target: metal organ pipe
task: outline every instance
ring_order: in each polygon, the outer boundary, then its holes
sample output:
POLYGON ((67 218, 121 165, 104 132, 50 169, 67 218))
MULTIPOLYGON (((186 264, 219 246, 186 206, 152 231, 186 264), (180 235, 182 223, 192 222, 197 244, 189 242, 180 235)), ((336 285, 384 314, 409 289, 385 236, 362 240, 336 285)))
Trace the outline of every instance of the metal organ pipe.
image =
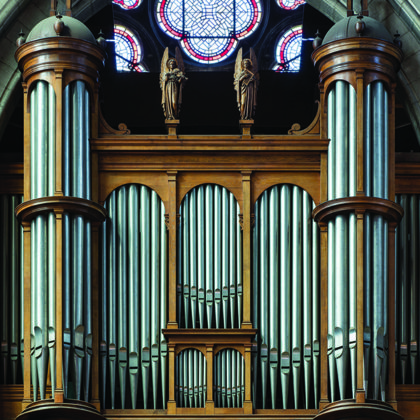
POLYGON ((319 316, 318 312, 319 274, 318 228, 311 218, 311 214, 314 204, 307 193, 299 187, 286 184, 273 187, 263 193, 255 205, 256 222, 253 235, 254 245, 253 290, 253 326, 259 329, 258 351, 254 351, 253 357, 255 370, 252 379, 256 408, 301 408, 317 405, 314 396, 320 392, 315 388, 319 387, 318 361, 319 349, 319 316), (293 406, 289 407, 289 389, 293 394, 293 406), (304 386, 299 385, 301 376, 304 380, 304 386), (258 352, 260 355, 260 363, 256 363, 258 352), (302 389, 306 390, 302 396, 302 389))
POLYGON ((242 373, 244 369, 244 359, 240 352, 234 349, 222 349, 215 355, 214 372, 213 376, 215 385, 213 398, 215 402, 215 407, 240 408, 243 404, 243 397, 242 393, 245 385, 242 373))
POLYGON ((110 403, 111 408, 117 408, 117 401, 121 400, 121 409, 130 401, 132 409, 139 408, 139 403, 144 408, 161 408, 166 400, 168 346, 162 332, 162 328, 166 328, 167 286, 167 243, 164 206, 156 193, 145 186, 131 184, 119 188, 111 193, 106 202, 109 216, 105 223, 102 240, 103 282, 106 283, 102 295, 103 314, 106 327, 102 332, 100 340, 106 348, 103 355, 109 365, 109 378, 106 374, 106 364, 103 364, 102 385, 102 401, 106 404, 105 394, 109 392, 111 396, 110 403), (120 389, 120 399, 116 398, 117 389, 120 389))
POLYGON ((23 267, 23 230, 14 214, 14 208, 23 201, 21 195, 0 195, 0 265, 1 269, 0 280, 1 296, 0 300, 2 321, 0 327, 1 349, 0 384, 14 384, 21 383, 21 371, 23 374, 23 359, 22 355, 23 347, 24 305, 22 305, 23 291, 23 279, 22 275, 23 267))
MULTIPOLYGON (((37 216, 31 223, 31 241, 32 245, 31 258, 31 362, 34 401, 37 399, 38 385, 41 399, 45 399, 48 365, 50 361, 50 374, 48 379, 51 383, 53 396, 55 387, 55 214, 51 214, 37 216)), ((31 188, 30 195, 32 199, 54 195, 55 183, 55 93, 53 87, 44 81, 37 81, 30 94, 31 112, 31 137, 30 141, 31 149, 31 188)))
MULTIPOLYGON (((355 396, 356 384, 356 339, 357 333, 356 304, 356 217, 354 213, 337 215, 328 223, 328 294, 329 298, 328 313, 328 343, 330 388, 332 401, 336 399, 335 384, 338 383, 339 398, 343 399, 355 396), (347 378, 346 371, 350 371, 351 382, 347 378), (331 360, 334 353, 335 363, 331 360)), ((376 399, 384 398, 387 342, 387 224, 382 216, 367 213, 364 222, 364 365, 365 387, 368 395, 376 399)), ((331 139, 328 155, 328 200, 356 196, 357 149, 356 144, 356 94, 351 85, 343 81, 337 81, 328 95, 328 134, 331 139)), ((367 196, 388 198, 388 153, 387 94, 383 82, 374 82, 365 89, 364 108, 364 188, 367 196)))
POLYGON ((178 297, 177 304, 178 323, 181 328, 239 328, 242 318, 242 285, 240 264, 241 262, 242 236, 239 225, 239 207, 233 195, 226 189, 217 185, 208 184, 196 187, 186 194, 181 204, 180 211, 181 218, 179 230, 179 239, 178 276, 177 283, 178 291, 182 288, 183 304, 178 297))
POLYGON ((420 228, 419 223, 420 196, 416 194, 402 194, 396 196, 396 202, 404 208, 404 217, 397 228, 395 261, 396 267, 396 303, 396 340, 397 382, 404 384, 419 384, 420 380, 418 355, 419 325, 419 311, 418 307, 419 297, 419 270, 418 261, 420 228))

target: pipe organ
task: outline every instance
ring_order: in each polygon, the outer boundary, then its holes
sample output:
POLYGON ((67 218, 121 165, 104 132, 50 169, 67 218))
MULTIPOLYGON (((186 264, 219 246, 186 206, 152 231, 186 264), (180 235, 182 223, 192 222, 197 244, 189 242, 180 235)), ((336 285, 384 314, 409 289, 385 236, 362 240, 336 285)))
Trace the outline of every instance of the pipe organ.
POLYGON ((1 370, 0 403, 7 383, 19 398, 19 420, 29 420, 45 413, 53 417, 70 418, 211 417, 215 416, 337 419, 347 417, 370 418, 374 415, 394 420, 414 411, 406 395, 420 395, 418 352, 419 326, 418 241, 418 189, 398 176, 416 177, 401 170, 396 176, 394 135, 395 81, 402 53, 365 12, 357 18, 351 14, 330 31, 312 56, 320 74, 320 102, 317 116, 308 128, 283 135, 250 134, 252 123, 243 135, 163 135, 132 134, 123 123, 117 130, 109 126, 99 111, 98 92, 99 71, 104 65, 104 52, 84 25, 68 16, 51 16, 36 26, 15 54, 23 75, 25 135, 22 191, 7 191, 1 185, 1 370))
POLYGON ((253 404, 260 408, 308 408, 316 405, 319 385, 319 257, 318 228, 312 220, 311 214, 314 204, 308 193, 298 186, 285 184, 265 190, 257 201, 255 209, 255 223, 253 237, 253 262, 254 266, 253 287, 253 326, 258 330, 255 349, 252 355, 253 363, 253 404), (288 403, 292 394, 293 404, 288 403))
POLYGON ((119 387, 119 406, 124 409, 129 404, 134 410, 139 404, 144 408, 151 406, 155 409, 159 406, 164 408, 167 394, 167 343, 161 329, 167 326, 167 239, 164 204, 155 192, 143 185, 129 184, 112 191, 105 204, 109 216, 103 227, 101 264, 102 270, 101 298, 102 318, 101 346, 102 396, 102 405, 108 407, 106 395, 110 395, 110 408, 116 408, 116 394, 119 387), (149 403, 149 394, 152 394, 153 403, 149 403))

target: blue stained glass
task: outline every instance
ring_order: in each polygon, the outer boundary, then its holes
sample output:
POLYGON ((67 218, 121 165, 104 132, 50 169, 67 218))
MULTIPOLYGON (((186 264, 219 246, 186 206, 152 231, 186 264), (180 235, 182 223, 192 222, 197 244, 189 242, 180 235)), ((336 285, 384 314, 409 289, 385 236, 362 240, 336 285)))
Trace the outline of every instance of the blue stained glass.
POLYGON ((231 55, 237 44, 237 40, 244 38, 254 31, 261 21, 262 13, 260 0, 157 0, 156 15, 160 27, 170 36, 181 41, 180 45, 187 54, 196 61, 207 63, 219 62, 231 55))
POLYGON ((298 72, 300 69, 302 42, 302 26, 300 25, 292 28, 285 32, 280 38, 277 44, 276 51, 276 57, 277 63, 272 70, 279 72, 298 72))
POLYGON ((114 29, 115 50, 116 58, 116 67, 118 71, 131 71, 144 72, 148 70, 140 63, 142 59, 142 52, 139 40, 136 37, 132 32, 123 26, 115 24, 114 29))
POLYGON ((300 6, 300 5, 305 4, 305 0, 277 0, 279 6, 284 9, 289 10, 293 10, 300 6))
POLYGON ((122 8, 126 10, 130 10, 136 8, 141 4, 142 0, 113 0, 112 2, 115 4, 117 4, 122 8))

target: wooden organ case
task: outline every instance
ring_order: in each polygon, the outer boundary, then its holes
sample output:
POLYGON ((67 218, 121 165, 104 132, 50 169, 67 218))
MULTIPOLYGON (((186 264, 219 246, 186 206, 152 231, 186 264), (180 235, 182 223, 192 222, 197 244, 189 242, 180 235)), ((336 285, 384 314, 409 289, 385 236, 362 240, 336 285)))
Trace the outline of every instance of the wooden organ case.
POLYGON ((9 417, 32 418, 216 418, 315 418, 418 418, 419 385, 397 385, 396 370, 406 367, 403 351, 390 351, 407 342, 399 328, 400 319, 395 310, 395 232, 409 194, 418 194, 419 161, 404 163, 405 155, 396 162, 394 138, 395 80, 402 54, 391 42, 366 35, 372 22, 363 14, 357 18, 349 14, 346 23, 360 28, 360 33, 322 43, 312 56, 320 71, 320 106, 314 121, 306 130, 292 130, 286 135, 252 135, 252 123, 244 121, 243 135, 177 135, 175 125, 168 123, 169 135, 132 135, 125 125, 113 130, 101 116, 98 101, 98 76, 105 56, 90 35, 70 17, 52 17, 42 22, 42 37, 34 36, 17 49, 16 57, 23 74, 25 135, 23 168, 3 164, 0 177, 14 182, 0 185, 1 194, 24 194, 16 213, 23 226, 24 277, 23 282, 23 385, 0 386, 1 405, 9 417), (373 265, 365 262, 369 254, 373 265))

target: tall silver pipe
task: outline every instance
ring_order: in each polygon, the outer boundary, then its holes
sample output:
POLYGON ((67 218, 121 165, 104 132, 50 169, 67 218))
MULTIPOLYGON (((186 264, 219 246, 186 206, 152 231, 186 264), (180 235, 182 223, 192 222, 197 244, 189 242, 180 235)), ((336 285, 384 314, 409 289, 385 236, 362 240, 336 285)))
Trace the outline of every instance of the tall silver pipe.
MULTIPOLYGON (((399 354, 400 364, 401 380, 404 385, 406 382, 407 365, 408 351, 408 323, 406 307, 408 296, 408 275, 407 271, 408 265, 408 217, 403 217, 399 225, 400 241, 400 246, 398 254, 398 260, 400 261, 399 306, 398 316, 399 324, 399 354)), ((404 194, 400 196, 400 204, 404 210, 404 214, 407 214, 408 210, 408 197, 404 194)))
MULTIPOLYGON (((372 326, 370 301, 371 303, 371 285, 372 281, 371 274, 371 214, 366 213, 364 223, 364 268, 364 329, 363 333, 364 347, 364 383, 366 394, 368 390, 369 365, 371 344, 371 334, 372 326)), ((365 106, 364 113, 364 135, 365 139, 364 144, 364 187, 367 196, 372 196, 372 149, 371 122, 372 118, 371 101, 371 85, 366 86, 364 101, 365 106)))
MULTIPOLYGON (((128 222, 127 226, 128 234, 128 325, 129 336, 128 343, 128 353, 129 377, 131 401, 132 408, 136 409, 138 387, 140 343, 139 342, 139 269, 138 251, 139 247, 139 224, 138 215, 140 211, 139 206, 139 198, 138 189, 136 185, 131 184, 128 188, 128 222)), ((120 325, 125 326, 122 322, 120 325)))
MULTIPOLYGON (((335 300, 335 235, 335 221, 331 219, 328 223, 328 306, 327 310, 328 314, 328 330, 327 341, 328 345, 327 352, 329 368, 329 376, 331 401, 336 401, 336 361, 334 357, 334 332, 335 318, 334 314, 335 300)), ((328 200, 336 199, 336 188, 335 184, 336 180, 336 138, 335 134, 336 128, 336 93, 334 88, 328 95, 328 136, 331 140, 328 150, 328 193, 327 191, 328 200)))
POLYGON ((151 224, 150 246, 151 270, 151 292, 150 296, 152 304, 151 305, 150 333, 151 339, 150 345, 151 349, 152 390, 153 398, 153 408, 157 409, 158 387, 159 355, 160 351, 159 343, 160 339, 159 317, 160 310, 159 306, 160 300, 159 292, 160 280, 160 231, 159 227, 160 217, 160 200, 155 191, 151 191, 151 216, 150 220, 151 224))
MULTIPOLYGON (((50 375, 52 395, 54 397, 56 373, 55 372, 55 336, 56 332, 55 313, 55 267, 56 263, 55 250, 55 217, 54 213, 49 213, 48 218, 48 341, 50 365, 50 375)), ((48 169, 47 192, 49 196, 53 196, 55 192, 55 122, 56 118, 55 93, 54 88, 48 84, 48 169)))
POLYGON ((258 355, 259 335, 258 331, 259 323, 259 307, 260 303, 259 298, 259 289, 260 285, 259 280, 259 252, 260 254, 259 245, 259 232, 260 228, 259 219, 259 204, 258 201, 255 205, 255 223, 253 233, 253 271, 252 294, 252 324, 253 328, 258 329, 251 347, 252 381, 252 396, 253 406, 257 408, 258 378, 258 355))
MULTIPOLYGON (((339 384, 340 398, 344 399, 346 395, 346 375, 348 360, 348 334, 349 326, 348 311, 349 307, 348 298, 348 289, 349 285, 348 270, 348 217, 343 215, 338 215, 335 219, 335 291, 336 300, 335 305, 334 346, 335 346, 334 355, 336 360, 338 384, 339 384)), ((347 197, 349 192, 348 187, 349 174, 348 161, 348 128, 349 124, 347 111, 348 103, 348 84, 342 81, 338 81, 335 86, 336 94, 336 124, 335 128, 336 142, 336 176, 335 194, 336 198, 347 197)))
POLYGON ((197 266, 198 288, 198 304, 199 324, 200 328, 204 328, 205 314, 205 293, 206 289, 205 280, 206 280, 205 273, 205 243, 206 239, 205 230, 205 193, 204 186, 199 186, 197 192, 197 266))
POLYGON ((236 286, 237 278, 237 251, 238 247, 237 240, 237 203, 233 194, 229 193, 229 264, 229 274, 228 278, 229 282, 229 298, 230 320, 230 324, 231 328, 240 328, 240 324, 238 324, 236 320, 237 316, 236 308, 238 299, 236 286))
POLYGON ((235 220, 236 226, 236 271, 237 283, 236 288, 237 292, 238 324, 238 328, 240 328, 242 324, 242 319, 243 314, 242 310, 243 302, 243 294, 242 271, 242 233, 240 228, 239 223, 240 208, 238 202, 236 205, 236 216, 235 220))
POLYGON ((291 320, 291 261, 290 257, 291 253, 291 187, 288 185, 282 185, 280 195, 280 267, 280 306, 281 310, 280 327, 280 371, 283 405, 283 409, 287 408, 291 366, 291 342, 290 338, 291 320))
POLYGON ((190 282, 190 268, 188 260, 187 255, 189 255, 189 235, 190 229, 189 225, 190 221, 189 216, 189 196, 187 193, 182 204, 183 208, 182 212, 183 218, 183 230, 182 234, 183 254, 182 252, 183 260, 183 284, 184 312, 184 316, 185 328, 188 328, 189 324, 190 288, 189 280, 190 282))
POLYGON ((10 299, 9 292, 9 229, 10 225, 9 216, 10 215, 8 203, 9 201, 7 196, 3 195, 1 198, 1 206, 0 210, 1 222, 1 229, 2 235, 1 242, 1 255, 0 259, 1 265, 1 277, 2 295, 1 302, 2 306, 1 310, 2 316, 1 339, 2 374, 3 372, 2 384, 8 384, 7 376, 9 357, 9 324, 11 320, 13 324, 13 315, 9 321, 9 301, 10 299))
MULTIPOLYGON (((35 354, 35 336, 36 314, 37 301, 36 298, 36 293, 31 291, 31 319, 30 324, 31 332, 31 377, 33 392, 33 400, 36 401, 38 397, 38 383, 37 364, 35 354)), ((31 290, 33 285, 35 285, 36 273, 37 267, 36 250, 36 246, 31 246, 31 290)), ((31 222, 31 244, 35 244, 37 239, 37 226, 36 221, 34 218, 31 222)))
POLYGON ((108 249, 109 263, 109 303, 108 310, 109 332, 109 346, 108 350, 109 364, 109 373, 111 396, 111 409, 115 408, 116 377, 117 353, 117 268, 117 237, 118 233, 117 212, 116 208, 117 202, 117 194, 115 190, 110 194, 109 205, 109 217, 108 222, 110 226, 109 231, 108 249))
POLYGON ((84 265, 85 275, 84 294, 86 303, 84 307, 85 337, 85 344, 84 349, 85 353, 84 378, 84 399, 87 403, 89 400, 90 386, 91 370, 93 350, 93 341, 92 318, 92 280, 91 251, 92 247, 91 226, 91 222, 87 219, 85 222, 85 267, 84 265))
POLYGON ((161 330, 167 327, 167 254, 168 256, 167 247, 167 232, 164 219, 165 217, 165 208, 163 202, 161 202, 160 229, 160 236, 161 240, 160 245, 160 319, 160 353, 161 373, 162 395, 163 408, 166 409, 166 385, 168 374, 167 370, 168 346, 165 337, 161 330))
POLYGON ((410 351, 411 373, 411 378, 412 384, 416 384, 416 376, 418 364, 419 316, 418 302, 419 290, 419 265, 418 261, 419 249, 419 205, 418 196, 412 195, 410 198, 410 223, 411 227, 410 231, 411 235, 410 260, 410 325, 410 351))
MULTIPOLYGON (((357 319, 356 315, 357 307, 357 246, 356 242, 357 236, 357 222, 355 213, 349 214, 349 307, 349 340, 350 366, 352 390, 352 398, 355 398, 356 386, 357 358, 356 359, 357 319)), ((349 140, 349 196, 356 196, 357 186, 357 127, 356 104, 357 103, 356 92, 353 87, 349 84, 349 104, 348 108, 349 116, 348 134, 349 140)))
MULTIPOLYGON (((24 273, 25 269, 24 258, 24 235, 23 226, 19 226, 20 235, 20 270, 19 280, 20 284, 20 346, 21 364, 22 376, 23 378, 25 373, 24 368, 24 355, 25 349, 24 342, 25 330, 27 327, 25 324, 24 314, 25 310, 25 302, 24 279, 24 273)), ((23 203, 23 196, 20 196, 19 203, 23 203)))
POLYGON ((214 188, 214 301, 215 323, 216 328, 220 328, 221 298, 221 278, 222 274, 221 269, 221 264, 222 260, 221 254, 222 250, 221 237, 221 228, 222 224, 221 219, 222 210, 221 201, 221 187, 216 185, 214 188))
POLYGON ((149 323, 150 305, 150 261, 149 257, 150 243, 150 193, 148 187, 142 186, 141 189, 141 237, 141 244, 140 248, 141 252, 141 306, 142 310, 141 323, 141 352, 142 374, 143 399, 143 403, 145 410, 147 407, 147 402, 150 368, 150 327, 149 323))
POLYGON ((309 409, 309 398, 311 386, 312 364, 313 355, 312 350, 312 318, 313 314, 312 307, 313 303, 312 288, 312 247, 312 221, 311 217, 312 203, 309 194, 303 190, 302 197, 302 276, 303 316, 303 341, 302 345, 304 374, 305 400, 305 408, 309 409))
MULTIPOLYGON (((320 340, 319 336, 320 314, 320 289, 319 285, 320 275, 319 259, 320 255, 319 250, 319 229, 316 222, 312 220, 312 298, 313 302, 312 311, 312 334, 313 368, 314 394, 315 408, 318 408, 319 396, 319 372, 320 340)), ((312 203, 312 209, 315 209, 315 203, 312 203)))
POLYGON ((189 216, 190 220, 189 229, 189 253, 185 257, 189 255, 190 275, 189 279, 190 295, 190 300, 189 304, 191 308, 191 314, 192 328, 196 328, 197 312, 197 235, 197 198, 196 200, 197 193, 195 188, 189 192, 189 216))
MULTIPOLYGON (((109 255, 107 252, 107 232, 109 224, 109 220, 107 220, 102 224, 101 235, 101 251, 102 257, 100 261, 100 273, 101 277, 100 282, 100 311, 101 315, 100 322, 101 327, 100 328, 101 337, 99 347, 100 361, 101 407, 105 408, 107 381, 107 367, 108 351, 107 347, 109 343, 108 338, 108 312, 107 314, 108 304, 107 300, 108 292, 108 273, 107 269, 108 267, 109 255)), ((108 202, 104 202, 104 208, 108 210, 109 208, 108 202)))
POLYGON ((262 408, 265 408, 267 392, 268 358, 268 318, 267 314, 268 292, 268 238, 268 194, 266 190, 260 198, 260 252, 260 320, 260 361, 261 379, 262 401, 262 408))
POLYGON ((292 322, 292 355, 293 377, 294 401, 296 410, 298 408, 299 402, 300 374, 301 369, 302 331, 301 315, 300 310, 302 303, 302 225, 302 195, 300 187, 293 186, 293 199, 292 210, 293 214, 292 235, 292 322))
POLYGON ((278 187, 273 187, 269 193, 269 216, 267 222, 269 221, 270 225, 268 256, 269 260, 268 287, 270 291, 269 296, 269 301, 267 307, 262 306, 263 310, 267 313, 267 308, 270 315, 269 330, 269 360, 270 382, 272 409, 276 408, 277 385, 278 371, 278 349, 279 327, 278 323, 279 315, 279 296, 278 285, 279 277, 278 262, 279 252, 278 248, 279 242, 279 223, 278 219, 279 213, 279 200, 278 187))
POLYGON ((210 185, 206 185, 205 190, 206 212, 205 219, 206 229, 205 234, 207 250, 205 258, 206 258, 206 302, 207 324, 208 329, 212 325, 213 305, 213 293, 214 288, 213 284, 214 268, 213 256, 216 251, 214 248, 214 228, 213 224, 214 218, 213 207, 214 203, 213 196, 213 187, 210 185))
POLYGON ((229 203, 228 192, 224 187, 222 190, 222 229, 221 233, 222 239, 222 303, 223 325, 224 329, 228 328, 228 321, 229 317, 228 313, 229 297, 229 232, 229 203))
MULTIPOLYGON (((69 375, 70 353, 72 343, 71 336, 71 294, 71 270, 63 270, 63 385, 65 398, 67 398, 69 375)), ((63 93, 63 103, 62 107, 63 117, 63 142, 62 146, 63 150, 63 175, 62 179, 63 185, 63 192, 65 196, 71 195, 71 188, 70 184, 71 180, 71 165, 70 160, 71 156, 70 149, 70 113, 71 109, 70 104, 70 85, 67 85, 63 93)), ((72 262, 71 257, 71 217, 66 211, 63 215, 63 267, 71 267, 72 262)))

